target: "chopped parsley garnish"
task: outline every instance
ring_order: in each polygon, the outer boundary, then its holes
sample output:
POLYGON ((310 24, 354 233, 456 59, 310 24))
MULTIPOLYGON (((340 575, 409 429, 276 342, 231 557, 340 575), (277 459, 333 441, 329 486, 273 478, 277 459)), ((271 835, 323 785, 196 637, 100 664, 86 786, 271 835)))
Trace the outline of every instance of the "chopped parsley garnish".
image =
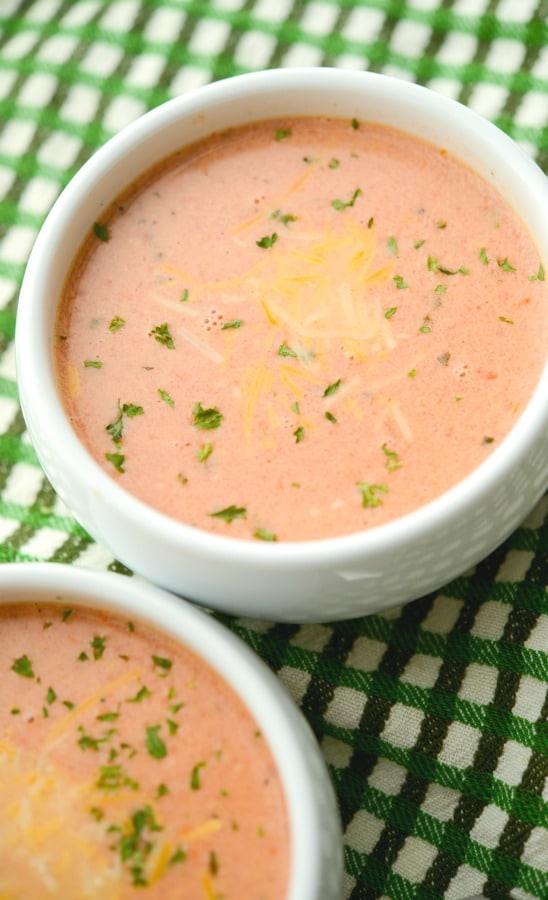
POLYGON ((173 399, 168 392, 158 387, 158 393, 160 397, 167 405, 172 407, 175 405, 173 399))
POLYGON ((414 249, 418 249, 424 245, 425 241, 425 239, 419 239, 415 241, 413 245, 414 249))
POLYGON ((341 211, 347 208, 353 207, 358 197, 362 194, 362 190, 360 188, 356 188, 352 195, 351 199, 348 201, 343 201, 339 199, 336 199, 331 202, 331 207, 337 211, 341 211))
POLYGON ((382 505, 382 500, 379 494, 388 493, 389 489, 387 485, 383 484, 376 484, 369 482, 357 482, 356 484, 362 496, 362 506, 365 508, 374 508, 382 505))
POLYGON ((109 231, 107 226, 96 221, 93 226, 93 232, 96 237, 100 240, 104 242, 108 242, 110 237, 109 231))
POLYGON ((388 471, 394 471, 402 467, 403 465, 397 452, 392 450, 384 443, 381 448, 386 457, 386 467, 388 471))
POLYGON ((300 426, 293 432, 294 438, 295 436, 296 443, 299 443, 303 441, 305 436, 305 431, 304 427, 300 426))
POLYGON ((180 302, 187 302, 189 298, 189 289, 185 288, 182 293, 180 298, 180 302))
POLYGON ((329 411, 326 411, 324 415, 327 420, 334 424, 336 424, 338 420, 337 419, 333 413, 329 411))
POLYGON ((391 307, 384 312, 384 317, 387 319, 392 318, 390 317, 394 316, 397 311, 397 307, 393 306, 395 307, 391 307))
POLYGON ((144 414, 144 410, 142 406, 132 403, 126 403, 122 404, 118 403, 117 417, 110 424, 106 426, 106 430, 115 443, 121 443, 123 432, 123 419, 124 415, 129 418, 133 418, 144 414))
POLYGON ((247 509, 244 507, 238 507, 234 504, 209 514, 210 516, 230 523, 234 520, 240 518, 244 519, 247 515, 247 509))
POLYGON ((463 266, 454 269, 450 269, 438 263, 436 257, 429 255, 427 259, 427 267, 429 271, 437 271, 446 275, 454 275, 458 274, 469 275, 469 269, 463 266))
POLYGON ((86 368, 90 368, 101 369, 103 366, 103 362, 99 360, 84 360, 84 367, 86 368))
POLYGON ((114 332, 122 328, 126 323, 124 319, 119 316, 114 316, 109 325, 109 331, 114 332))
POLYGON ((223 324, 221 330, 235 329, 239 329, 243 323, 243 319, 233 319, 223 324))
POLYGON ((390 235, 387 241, 387 247, 390 253, 394 255, 398 254, 398 245, 396 239, 393 235, 390 235))
POLYGON ((155 666, 165 672, 171 670, 173 664, 171 659, 167 658, 156 655, 152 655, 152 660, 155 666))
POLYGON ((284 342, 281 343, 278 349, 278 355, 282 357, 297 357, 298 354, 293 350, 284 342))
POLYGON ((515 321, 502 315, 500 315, 499 318, 500 321, 504 323, 513 325, 515 321))
POLYGON ((258 528, 254 533, 254 537, 260 540, 271 542, 276 542, 277 538, 276 534, 263 528, 258 528))
POLYGON ((336 169, 339 167, 340 163, 338 159, 333 157, 328 164, 329 169, 336 169))
POLYGON ((270 235, 266 235, 256 241, 256 245, 262 249, 266 249, 270 248, 277 242, 278 238, 278 234, 275 232, 270 235))
POLYGON ((145 730, 146 738, 146 746, 148 751, 151 756, 157 759, 164 758, 167 754, 167 748, 164 742, 160 737, 158 733, 162 725, 147 726, 145 730))
POLYGON ((543 282, 545 279, 545 271, 544 267, 541 262, 538 270, 536 274, 529 277, 529 281, 533 282, 537 280, 543 282))
POLYGON ((271 218, 280 221, 284 225, 288 225, 293 222, 297 221, 298 216, 288 213, 283 213, 279 208, 271 213, 271 218))
POLYGON ((353 130, 355 130, 359 129, 359 122, 357 118, 355 117, 354 116, 351 120, 351 126, 353 130))
POLYGON ((409 287, 408 283, 405 280, 402 275, 395 275, 392 279, 398 289, 405 289, 409 287))
POLYGON ((168 323, 163 323, 157 326, 156 326, 149 332, 149 336, 153 336, 157 342, 169 349, 173 349, 175 346, 173 339, 171 335, 168 323))
POLYGON ((497 259, 497 264, 503 271, 512 272, 516 271, 515 267, 511 265, 507 256, 503 259, 497 259))
POLYGON ((192 768, 190 776, 190 788, 195 791, 201 789, 201 771, 206 765, 206 761, 200 761, 192 768))
POLYGON ((197 452, 197 457, 198 461, 202 463, 206 461, 210 457, 213 452, 213 445, 210 443, 205 443, 197 452))
POLYGON ((23 677, 30 678, 34 678, 35 674, 33 670, 31 661, 27 655, 23 655, 15 660, 11 668, 12 671, 23 677))
POLYGON ((283 129, 285 128, 278 128, 275 130, 274 139, 278 142, 285 139, 290 136, 291 136, 292 132, 292 128, 283 129))
POLYGON ((328 385, 325 389, 323 393, 323 397, 327 397, 331 396, 338 391, 341 385, 342 381, 343 380, 339 379, 338 380, 328 385))
POLYGON ((101 659, 103 655, 105 650, 105 638, 101 636, 94 636, 90 643, 93 653, 93 658, 96 660, 101 659))
POLYGON ((217 407, 204 408, 200 401, 194 405, 192 412, 193 416, 193 425, 198 428, 205 430, 211 430, 219 427, 224 417, 222 413, 220 413, 217 407))
POLYGON ((480 261, 481 261, 483 265, 487 265, 489 262, 489 260, 486 249, 485 247, 481 247, 479 254, 480 261))
POLYGON ((128 699, 126 702, 139 703, 152 695, 150 691, 144 684, 138 691, 134 697, 128 699))
POLYGON ((118 453, 105 453, 105 457, 107 461, 111 463, 118 472, 123 473, 125 472, 124 464, 125 460, 125 455, 118 453))

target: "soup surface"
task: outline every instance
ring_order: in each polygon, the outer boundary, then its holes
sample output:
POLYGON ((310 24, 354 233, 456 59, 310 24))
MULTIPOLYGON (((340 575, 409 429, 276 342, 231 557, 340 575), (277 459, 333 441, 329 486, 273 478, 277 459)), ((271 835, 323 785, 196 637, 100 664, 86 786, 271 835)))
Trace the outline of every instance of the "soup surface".
POLYGON ((200 528, 235 537, 268 540, 314 539, 354 532, 389 521, 437 497, 481 463, 513 426, 537 383, 546 358, 548 324, 546 276, 534 243, 513 211, 489 185, 444 150, 385 127, 358 121, 305 118, 248 125, 218 134, 173 156, 136 184, 95 223, 73 269, 60 304, 56 347, 59 381, 74 428, 97 461, 129 492, 169 515, 200 528))
POLYGON ((285 897, 288 875, 288 828, 280 783, 271 755, 254 721, 226 683, 194 654, 148 627, 70 604, 0 604, 0 897, 4 900, 36 900, 40 898, 148 898, 202 900, 280 900, 285 897))

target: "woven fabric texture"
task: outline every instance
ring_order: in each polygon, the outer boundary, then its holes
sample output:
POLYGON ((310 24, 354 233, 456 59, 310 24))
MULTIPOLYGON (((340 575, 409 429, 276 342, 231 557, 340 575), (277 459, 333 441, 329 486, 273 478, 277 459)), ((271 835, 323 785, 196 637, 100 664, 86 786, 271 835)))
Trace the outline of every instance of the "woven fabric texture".
MULTIPOLYGON (((135 117, 171 97, 232 74, 278 66, 313 65, 375 70, 420 83, 461 101, 507 131, 548 173, 548 1, 536 0, 111 0, 0 0, 0 562, 51 561, 132 575, 79 526, 45 479, 28 438, 18 402, 13 343, 18 291, 32 242, 57 195, 90 154, 135 117)), ((487 897, 548 898, 548 500, 546 496, 506 543, 475 568, 436 593, 389 612, 338 624, 283 625, 218 616, 272 667, 311 723, 329 767, 340 805, 345 847, 344 900, 487 897)))

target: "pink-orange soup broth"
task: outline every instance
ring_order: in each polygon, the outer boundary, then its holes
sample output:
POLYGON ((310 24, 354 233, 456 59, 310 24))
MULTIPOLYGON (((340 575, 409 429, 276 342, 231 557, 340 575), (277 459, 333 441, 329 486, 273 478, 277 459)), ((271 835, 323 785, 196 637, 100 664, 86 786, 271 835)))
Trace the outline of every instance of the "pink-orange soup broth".
POLYGON ((446 151, 391 129, 366 122, 305 118, 246 125, 212 137, 171 157, 119 198, 95 226, 77 260, 60 305, 56 341, 59 381, 68 413, 81 440, 105 470, 131 493, 176 519, 228 536, 266 540, 316 539, 359 531, 408 513, 455 485, 493 451, 519 418, 540 376, 547 351, 547 288, 537 248, 516 214, 491 186, 446 151))
POLYGON ((289 864, 289 833, 282 787, 271 753, 254 720, 227 683, 192 652, 148 626, 70 604, 1 604, 0 610, 0 895, 7 900, 28 900, 48 896, 91 898, 191 898, 195 900, 283 900, 287 891, 289 864))

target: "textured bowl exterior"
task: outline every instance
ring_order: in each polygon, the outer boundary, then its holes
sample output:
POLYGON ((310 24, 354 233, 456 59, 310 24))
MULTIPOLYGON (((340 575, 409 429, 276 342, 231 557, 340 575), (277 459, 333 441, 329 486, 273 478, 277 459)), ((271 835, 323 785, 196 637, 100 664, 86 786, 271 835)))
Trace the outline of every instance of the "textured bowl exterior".
POLYGON ((548 181, 538 167, 502 132, 460 104, 416 85, 373 73, 326 69, 287 69, 261 72, 216 82, 166 103, 132 123, 96 153, 72 180, 50 212, 33 249, 20 296, 16 335, 16 356, 20 397, 28 430, 41 463, 53 486, 86 530, 129 567, 159 585, 194 600, 229 613, 283 621, 327 621, 354 617, 407 602, 442 586, 490 553, 517 527, 548 486, 548 365, 519 423, 488 459, 460 484, 431 503, 396 521, 369 531, 321 541, 283 544, 234 540, 205 533, 164 517, 129 495, 89 457, 70 426, 57 393, 53 363, 53 337, 56 306, 69 266, 89 226, 122 188, 177 147, 231 125, 282 115, 321 114, 371 120, 397 127, 449 149, 494 185, 514 207, 536 241, 544 267, 548 269, 548 181))
POLYGON ((237 637, 206 613, 143 580, 109 573, 99 573, 57 564, 7 564, 0 567, 0 603, 29 601, 58 602, 62 598, 70 598, 70 602, 141 620, 181 642, 203 659, 229 683, 250 711, 264 734, 280 772, 290 822, 290 880, 286 900, 340 900, 342 888, 342 839, 334 791, 316 741, 304 718, 280 682, 261 660, 237 637))

